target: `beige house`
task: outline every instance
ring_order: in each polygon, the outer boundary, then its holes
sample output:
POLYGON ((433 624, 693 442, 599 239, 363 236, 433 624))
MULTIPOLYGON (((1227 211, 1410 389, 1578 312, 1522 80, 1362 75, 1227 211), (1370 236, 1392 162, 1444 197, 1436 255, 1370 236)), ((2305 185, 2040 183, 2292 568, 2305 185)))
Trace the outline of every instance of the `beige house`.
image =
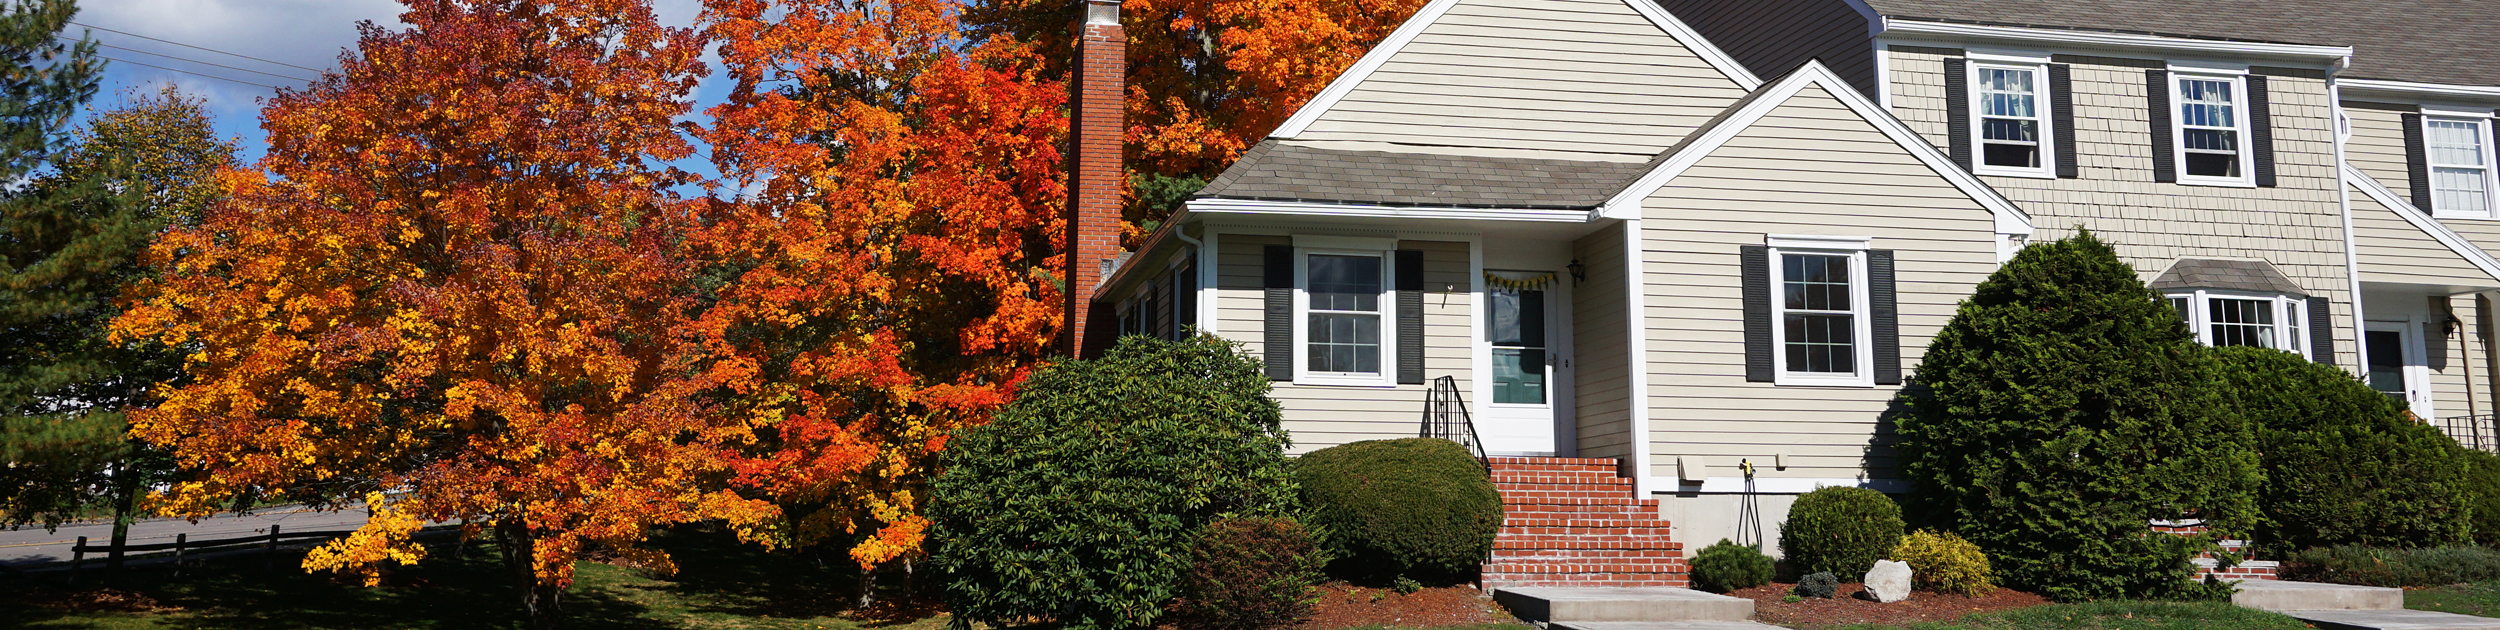
POLYGON ((1487 454, 1613 460, 1689 551, 1721 537, 1772 536, 1793 495, 1830 484, 1902 491, 1885 414, 1895 393, 1960 300, 2025 243, 2088 228, 2111 241, 2211 344, 2275 347, 2353 370, 2466 441, 2492 442, 2494 291, 2500 291, 2500 214, 2492 116, 2500 101, 2500 12, 2416 0, 2242 15, 2214 0, 2075 4, 2020 0, 1434 0, 1205 189, 1107 278, 1096 298, 1124 333, 1171 335, 1191 327, 1237 341, 1265 361, 1298 450, 1419 434, 1422 412, 1460 399, 1487 454), (2408 35, 2385 34, 2356 13, 2406 18, 2408 35), (1761 504, 1760 532, 1739 530, 1740 497, 1761 504), (2158 21, 2210 9, 2188 27, 2158 21))

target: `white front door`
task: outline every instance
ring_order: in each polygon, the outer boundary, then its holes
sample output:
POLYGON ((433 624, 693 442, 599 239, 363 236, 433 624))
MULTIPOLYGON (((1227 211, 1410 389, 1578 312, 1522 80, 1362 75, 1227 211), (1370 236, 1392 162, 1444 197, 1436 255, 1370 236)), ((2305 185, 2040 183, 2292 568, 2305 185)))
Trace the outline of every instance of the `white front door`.
POLYGON ((2426 419, 2432 417, 2432 402, 2428 385, 2429 371, 2419 323, 2407 321, 2367 321, 2364 334, 2367 381, 2372 388, 2405 402, 2416 415, 2426 419))
POLYGON ((1541 282, 1509 287, 1490 282, 1486 288, 1485 336, 1480 342, 1490 359, 1476 425, 1488 453, 1515 455, 1559 455, 1557 409, 1565 403, 1569 374, 1566 337, 1569 299, 1552 273, 1541 271, 1495 271, 1488 276, 1541 282))

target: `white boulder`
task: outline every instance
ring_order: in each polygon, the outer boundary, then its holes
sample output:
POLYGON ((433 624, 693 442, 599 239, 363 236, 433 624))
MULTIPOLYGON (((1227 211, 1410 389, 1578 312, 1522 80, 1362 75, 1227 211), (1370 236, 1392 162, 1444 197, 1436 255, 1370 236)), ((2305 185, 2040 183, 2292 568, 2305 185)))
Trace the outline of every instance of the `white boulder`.
POLYGON ((1908 598, 1912 587, 1912 571, 1906 563, 1889 560, 1879 560, 1865 576, 1863 581, 1866 593, 1879 603, 1899 602, 1908 598))

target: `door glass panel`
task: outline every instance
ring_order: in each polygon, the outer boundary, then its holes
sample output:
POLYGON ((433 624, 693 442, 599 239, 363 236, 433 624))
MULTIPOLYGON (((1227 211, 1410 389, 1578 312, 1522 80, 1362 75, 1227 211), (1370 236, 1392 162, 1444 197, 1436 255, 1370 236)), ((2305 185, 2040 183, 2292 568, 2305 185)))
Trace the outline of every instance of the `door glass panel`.
POLYGON ((2401 401, 2407 401, 2407 385, 2404 380, 2403 339, 2398 331, 2366 331, 2368 382, 2371 387, 2401 401))
POLYGON ((1545 404, 1546 400, 1545 293, 1540 290, 1516 290, 1496 288, 1489 292, 1488 342, 1492 345, 1493 381, 1493 402, 1503 404, 1545 404))

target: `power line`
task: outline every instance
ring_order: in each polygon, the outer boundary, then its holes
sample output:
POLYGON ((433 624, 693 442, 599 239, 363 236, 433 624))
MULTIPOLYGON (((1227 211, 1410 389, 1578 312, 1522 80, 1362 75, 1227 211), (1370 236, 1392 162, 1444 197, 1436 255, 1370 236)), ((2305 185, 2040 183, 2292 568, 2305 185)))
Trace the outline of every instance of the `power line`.
POLYGON ((75 22, 71 24, 94 30, 134 37, 199 50, 267 63, 319 73, 324 70, 234 53, 168 40, 75 22))
POLYGON ((102 58, 112 61, 203 77, 207 78, 216 79, 275 90, 280 88, 276 86, 185 70, 133 61, 106 56, 102 56, 102 58))
MULTIPOLYGON (((156 52, 107 44, 103 44, 99 42, 99 46, 109 48, 209 66, 285 79, 308 82, 313 80, 300 77, 266 72, 209 62, 156 52)), ((84 41, 62 36, 56 36, 63 40, 74 41, 84 41)))

